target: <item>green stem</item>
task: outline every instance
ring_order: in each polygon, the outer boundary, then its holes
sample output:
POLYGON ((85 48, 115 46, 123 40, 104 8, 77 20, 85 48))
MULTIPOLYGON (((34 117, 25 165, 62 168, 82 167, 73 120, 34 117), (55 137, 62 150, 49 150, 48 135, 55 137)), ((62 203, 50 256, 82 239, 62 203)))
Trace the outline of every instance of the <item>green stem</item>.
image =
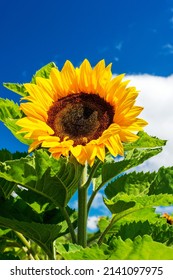
POLYGON ((86 188, 88 188, 89 187, 94 176, 96 171, 97 171, 97 170, 99 166, 102 162, 99 160, 97 160, 91 169, 89 176, 84 186, 86 188))
MULTIPOLYGON (((101 161, 97 161, 94 165, 90 173, 90 175, 87 181, 88 182, 89 180, 89 184, 90 184, 92 180, 94 175, 95 175, 95 173, 97 170, 100 164, 102 164, 102 163, 101 161)), ((100 186, 100 187, 95 190, 94 190, 89 199, 87 209, 88 214, 90 209, 90 208, 93 201, 95 197, 95 196, 99 190, 102 186, 100 186)))
POLYGON ((54 240, 52 245, 52 249, 53 255, 52 253, 53 259, 54 260, 56 260, 56 240, 54 240))
POLYGON ((35 260, 39 260, 38 256, 34 253, 31 247, 30 242, 28 242, 26 238, 20 233, 16 231, 15 232, 15 233, 27 249, 28 250, 28 254, 30 258, 30 259, 35 260))
POLYGON ((71 221, 67 211, 66 208, 63 207, 61 208, 60 209, 67 223, 69 229, 70 235, 71 233, 71 238, 73 243, 77 243, 76 237, 73 225, 71 221))
POLYGON ((86 184, 87 180, 87 164, 85 164, 85 165, 82 176, 81 177, 78 188, 78 244, 84 247, 84 249, 87 245, 87 187, 88 185, 86 184))
POLYGON ((88 204, 88 205, 87 211, 89 214, 90 208, 95 197, 98 191, 98 189, 96 190, 94 190, 91 195, 89 199, 88 204))

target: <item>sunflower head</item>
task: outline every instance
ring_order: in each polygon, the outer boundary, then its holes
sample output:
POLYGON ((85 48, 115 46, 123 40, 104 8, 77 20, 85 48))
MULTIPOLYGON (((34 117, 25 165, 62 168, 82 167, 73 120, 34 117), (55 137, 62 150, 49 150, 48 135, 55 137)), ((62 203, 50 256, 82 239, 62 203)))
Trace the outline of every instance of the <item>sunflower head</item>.
POLYGON ((88 60, 85 59, 82 63, 79 68, 74 68, 70 61, 66 61, 61 71, 54 67, 51 70, 49 78, 36 77, 36 84, 30 83, 24 84, 28 94, 24 99, 28 101, 19 105, 26 116, 16 122, 21 128, 20 133, 26 133, 24 137, 33 141, 29 149, 29 153, 38 146, 47 147, 54 157, 58 158, 62 155, 67 156, 72 153, 79 163, 83 164, 87 161, 92 166, 96 157, 104 161, 106 148, 113 156, 123 155, 123 142, 131 142, 138 139, 136 133, 140 130, 147 124, 144 120, 137 118, 143 108, 134 105, 138 94, 135 87, 127 87, 128 81, 122 81, 124 75, 120 75, 112 78, 111 65, 105 66, 104 60, 101 60, 93 69, 88 60))

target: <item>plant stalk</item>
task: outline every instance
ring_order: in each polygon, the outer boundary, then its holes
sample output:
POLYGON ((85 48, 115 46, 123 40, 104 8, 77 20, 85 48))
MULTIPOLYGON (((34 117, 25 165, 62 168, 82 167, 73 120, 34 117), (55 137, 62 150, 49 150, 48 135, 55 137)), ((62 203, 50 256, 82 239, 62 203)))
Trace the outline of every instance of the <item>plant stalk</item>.
POLYGON ((24 251, 27 252, 31 260, 39 260, 38 256, 34 253, 31 247, 30 242, 28 242, 26 238, 20 233, 16 231, 15 232, 15 233, 22 242, 27 249, 27 250, 24 251))
POLYGON ((83 172, 83 173, 79 182, 78 191, 78 240, 77 240, 79 245, 83 246, 85 248, 87 245, 87 188, 85 185, 85 184, 87 180, 87 165, 86 163, 83 172))
POLYGON ((76 237, 73 225, 71 221, 67 211, 65 207, 64 207, 60 208, 60 209, 67 223, 69 229, 70 235, 71 233, 71 238, 73 243, 77 243, 76 237))

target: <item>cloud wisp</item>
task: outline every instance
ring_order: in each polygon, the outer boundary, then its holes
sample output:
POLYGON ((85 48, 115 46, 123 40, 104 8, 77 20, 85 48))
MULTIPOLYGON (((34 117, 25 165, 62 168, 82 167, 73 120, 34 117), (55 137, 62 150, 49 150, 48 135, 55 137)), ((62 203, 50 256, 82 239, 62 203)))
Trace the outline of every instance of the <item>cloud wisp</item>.
POLYGON ((127 79, 131 80, 130 85, 136 86, 137 89, 140 90, 139 96, 137 100, 137 105, 145 107, 140 116, 141 117, 148 121, 148 125, 144 130, 152 136, 155 136, 168 141, 162 152, 158 155, 152 158, 143 164, 141 168, 144 167, 151 171, 154 170, 158 170, 159 167, 164 166, 172 166, 173 164, 173 111, 172 107, 173 103, 173 75, 167 77, 151 76, 153 75, 144 74, 142 75, 132 75, 126 76, 126 80, 127 79))
POLYGON ((173 54, 173 44, 169 43, 168 43, 164 45, 163 48, 165 52, 163 53, 168 54, 173 54))

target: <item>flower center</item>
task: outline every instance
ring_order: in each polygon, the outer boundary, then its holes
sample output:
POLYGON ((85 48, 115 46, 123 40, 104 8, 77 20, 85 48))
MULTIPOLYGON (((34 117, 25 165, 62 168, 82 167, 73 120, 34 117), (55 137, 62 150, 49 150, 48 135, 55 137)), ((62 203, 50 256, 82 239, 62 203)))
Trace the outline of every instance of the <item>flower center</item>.
POLYGON ((104 130, 106 130, 113 121, 114 112, 113 107, 102 98, 95 94, 80 93, 78 94, 72 94, 62 98, 54 102, 54 103, 50 108, 48 112, 48 117, 47 124, 55 131, 55 135, 59 137, 61 141, 66 137, 74 141, 74 146, 79 145, 85 145, 92 140, 100 137, 104 130))

